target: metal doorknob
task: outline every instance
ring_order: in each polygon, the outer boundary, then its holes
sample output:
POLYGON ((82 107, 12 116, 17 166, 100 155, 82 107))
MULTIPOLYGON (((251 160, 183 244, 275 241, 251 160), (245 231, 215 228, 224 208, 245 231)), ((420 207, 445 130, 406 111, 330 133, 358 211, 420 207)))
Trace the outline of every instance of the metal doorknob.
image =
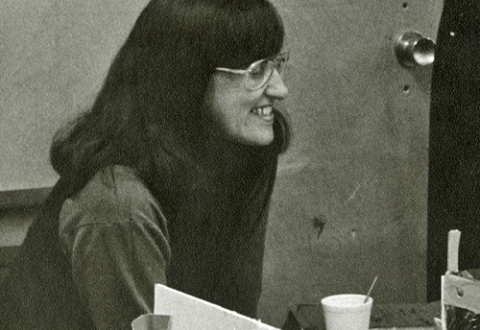
POLYGON ((394 48, 396 57, 401 65, 405 67, 422 66, 431 65, 434 61, 435 43, 432 39, 425 37, 420 33, 415 31, 407 32, 399 37, 396 41, 394 48))

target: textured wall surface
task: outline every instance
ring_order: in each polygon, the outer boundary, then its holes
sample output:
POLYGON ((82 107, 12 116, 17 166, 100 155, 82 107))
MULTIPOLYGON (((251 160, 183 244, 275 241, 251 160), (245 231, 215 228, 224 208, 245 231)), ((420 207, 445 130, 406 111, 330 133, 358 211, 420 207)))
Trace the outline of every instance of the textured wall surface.
POLYGON ((295 132, 292 148, 283 156, 272 204, 267 246, 264 287, 260 315, 264 321, 280 326, 289 308, 299 304, 319 303, 323 296, 338 293, 365 293, 376 274, 378 279, 373 295, 377 302, 416 302, 426 300, 426 261, 428 130, 431 67, 405 68, 398 63, 393 50, 395 41, 403 32, 416 30, 428 37, 435 39, 442 7, 441 0, 419 1, 370 0, 300 1, 275 0, 286 26, 288 40, 286 46, 292 53, 286 80, 291 93, 285 105, 291 116, 295 132))
POLYGON ((137 16, 147 1, 118 0, 86 1, 66 0, 62 1, 48 0, 0 0, 0 142, 0 191, 45 187, 53 185, 57 177, 48 164, 48 150, 53 135, 58 128, 90 105, 102 82, 112 58, 127 35, 137 16))

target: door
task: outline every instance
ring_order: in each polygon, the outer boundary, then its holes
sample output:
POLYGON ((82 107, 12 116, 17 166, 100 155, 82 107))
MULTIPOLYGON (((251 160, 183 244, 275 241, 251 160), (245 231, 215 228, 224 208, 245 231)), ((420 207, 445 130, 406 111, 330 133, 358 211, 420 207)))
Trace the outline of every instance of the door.
POLYGON ((284 20, 287 36, 286 47, 292 53, 285 80, 291 94, 283 105, 290 115, 294 131, 292 146, 282 157, 271 207, 264 271, 264 283, 259 315, 264 322, 281 327, 289 309, 298 304, 319 304, 322 297, 338 293, 366 293, 376 274, 378 278, 373 294, 375 302, 426 302, 427 198, 428 148, 431 65, 407 67, 400 65, 393 49, 398 38, 411 30, 435 40, 443 4, 441 0, 414 0, 408 1, 386 0, 303 0, 299 1, 273 0, 284 20))

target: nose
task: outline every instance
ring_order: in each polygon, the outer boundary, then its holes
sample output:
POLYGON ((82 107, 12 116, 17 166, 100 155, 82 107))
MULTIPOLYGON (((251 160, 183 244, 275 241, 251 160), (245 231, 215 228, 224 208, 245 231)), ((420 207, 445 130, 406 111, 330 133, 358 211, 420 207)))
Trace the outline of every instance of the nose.
POLYGON ((267 86, 265 90, 265 94, 280 100, 285 98, 288 94, 288 89, 285 85, 283 81, 282 77, 276 69, 275 68, 272 74, 272 75, 267 83, 267 86))

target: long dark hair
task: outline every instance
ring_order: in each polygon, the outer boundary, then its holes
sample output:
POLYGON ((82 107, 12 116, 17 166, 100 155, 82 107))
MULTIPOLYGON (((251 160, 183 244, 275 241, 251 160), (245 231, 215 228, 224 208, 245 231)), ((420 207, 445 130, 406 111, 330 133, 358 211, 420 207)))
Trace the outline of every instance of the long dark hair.
MULTIPOLYGON (((221 144, 226 152, 217 155, 234 179, 229 181, 224 171, 219 177, 226 178, 218 188, 215 182, 207 181, 207 187, 188 190, 189 176, 193 182, 201 171, 195 171, 202 159, 198 157, 203 150, 217 143, 205 137, 202 128, 204 98, 208 82, 216 66, 240 68, 255 60, 273 55, 281 50, 283 38, 282 23, 273 7, 265 0, 152 0, 141 14, 130 35, 116 57, 95 102, 90 110, 56 135, 51 150, 51 163, 61 177, 46 202, 42 211, 30 227, 20 253, 19 260, 11 270, 2 292, 0 305, 1 322, 28 322, 33 319, 40 328, 51 328, 56 321, 70 328, 73 323, 88 329, 94 329, 90 316, 80 301, 72 276, 71 265, 58 240, 59 225, 58 216, 65 200, 79 191, 96 172, 111 165, 126 165, 134 169, 159 201, 169 220, 169 231, 174 260, 179 254, 210 250, 204 246, 225 242, 228 249, 220 249, 210 256, 210 264, 202 258, 188 258, 188 264, 172 263, 168 269, 169 283, 174 285, 189 284, 182 276, 191 265, 201 270, 213 263, 218 253, 224 255, 225 265, 234 260, 230 251, 240 251, 252 231, 265 227, 267 204, 273 184, 272 175, 276 168, 276 157, 288 143, 288 127, 279 113, 276 117, 275 140, 270 146, 258 149, 266 161, 256 153, 250 158, 250 149, 237 148, 229 153, 229 143, 221 144), (187 233, 203 227, 203 220, 213 222, 207 227, 225 235, 224 239, 211 239, 212 232, 202 236, 196 232, 195 242, 182 243, 194 236, 187 233), (231 186, 235 186, 238 192, 229 195, 231 186), (186 196, 185 200, 176 197, 183 192, 186 196), (256 162, 241 162, 248 157, 256 162), (41 311, 40 306, 55 306, 41 311), (251 213, 256 217, 245 216, 251 213)), ((209 290, 200 277, 195 283, 203 284, 185 289, 232 308, 242 299, 230 302, 228 295, 219 300, 204 290, 209 290)), ((254 314, 258 297, 245 293, 252 302, 238 312, 254 314)), ((255 252, 263 255, 263 249, 255 252)))
MULTIPOLYGON (((98 170, 109 165, 121 164, 133 167, 145 182, 160 179, 167 188, 176 184, 175 178, 181 175, 192 174, 192 166, 205 138, 202 123, 205 119, 203 103, 208 82, 216 67, 241 68, 258 59, 277 54, 282 48, 284 33, 282 22, 273 6, 266 0, 152 0, 142 12, 127 39, 114 60, 104 83, 92 108, 68 127, 57 133, 51 148, 51 164, 60 176, 70 182, 73 191, 80 189, 98 170)), ((274 142, 285 147, 287 126, 283 124, 281 142, 274 142)))

